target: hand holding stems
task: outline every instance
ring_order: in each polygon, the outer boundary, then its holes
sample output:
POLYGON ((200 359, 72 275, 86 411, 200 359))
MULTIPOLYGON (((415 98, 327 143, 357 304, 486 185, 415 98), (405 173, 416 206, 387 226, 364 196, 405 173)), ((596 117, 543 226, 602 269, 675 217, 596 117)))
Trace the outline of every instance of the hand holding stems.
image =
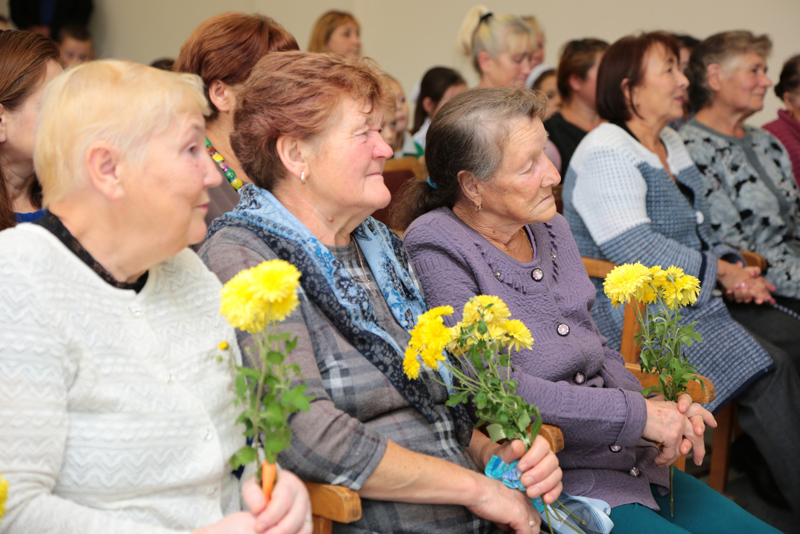
POLYGON ((249 510, 231 514, 215 524, 192 531, 192 534, 312 534, 311 508, 308 494, 303 483, 292 473, 284 470, 280 474, 268 504, 261 490, 255 482, 254 477, 250 477, 242 486, 242 497, 249 510))
POLYGON ((775 301, 771 294, 777 288, 762 277, 759 267, 746 267, 740 262, 734 264, 718 259, 718 280, 725 290, 726 298, 741 303, 747 303, 754 302, 759 305, 766 303, 774 303, 775 301))
POLYGON ((646 400, 647 416, 643 437, 661 444, 661 451, 654 461, 656 465, 663 466, 670 465, 681 456, 692 450, 695 464, 700 465, 705 454, 703 436, 706 426, 716 427, 717 423, 709 411, 698 404, 693 403, 689 394, 681 394, 677 402, 669 402, 658 396, 646 400))
POLYGON ((555 454, 550 448, 549 444, 541 435, 537 435, 530 449, 526 453, 524 443, 519 440, 509 441, 493 450, 489 455, 495 455, 508 464, 519 459, 517 467, 522 474, 521 479, 522 484, 526 486, 526 494, 531 499, 541 497, 546 504, 551 504, 555 503, 563 488, 562 480, 562 472, 555 454))

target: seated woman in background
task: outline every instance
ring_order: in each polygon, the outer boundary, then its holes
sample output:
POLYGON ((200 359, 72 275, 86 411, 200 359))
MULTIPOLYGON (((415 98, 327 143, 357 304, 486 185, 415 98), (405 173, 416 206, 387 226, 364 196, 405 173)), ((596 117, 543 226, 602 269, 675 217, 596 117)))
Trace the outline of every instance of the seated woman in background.
MULTIPOLYGON (((692 36, 687 34, 675 34, 674 36, 679 46, 679 68, 686 76, 690 57, 701 41, 692 36)), ((692 115, 690 113, 688 94, 683 106, 684 110, 682 116, 670 122, 668 126, 677 131, 688 122, 692 115)))
POLYGON ((227 365, 216 363, 221 339, 236 347, 234 331, 219 314, 219 281, 186 246, 204 239, 208 190, 221 180, 204 148, 204 115, 209 112, 200 79, 127 62, 99 61, 81 65, 56 78, 46 90, 35 145, 35 161, 48 211, 40 220, 0 233, 0 470, 11 484, 2 530, 9 534, 70 532, 250 534, 274 527, 293 533, 311 533, 309 501, 301 481, 287 471, 281 472, 269 506, 251 478, 241 487, 229 466, 230 456, 244 444, 243 428, 237 425, 233 380, 227 365), (251 511, 239 511, 242 497, 251 511))
POLYGON ((211 113, 206 119, 206 149, 213 158, 225 180, 209 191, 210 201, 206 219, 207 226, 217 217, 233 209, 239 201, 238 189, 250 181, 231 148, 229 139, 233 129, 233 117, 237 100, 237 93, 259 59, 268 53, 299 49, 295 39, 283 28, 272 19, 262 15, 229 12, 208 19, 199 25, 182 46, 172 70, 199 75, 203 80, 211 113))
POLYGON ((534 90, 539 90, 543 92, 547 98, 548 105, 543 116, 545 121, 561 110, 561 97, 557 85, 557 74, 555 69, 545 65, 541 65, 533 69, 532 74, 537 74, 530 87, 534 90))
MULTIPOLYGON (((290 422, 293 435, 291 448, 279 456, 280 465, 294 470, 304 479, 343 485, 360 492, 363 517, 351 525, 336 526, 341 532, 495 532, 492 522, 509 525, 517 533, 539 532, 539 519, 526 496, 480 474, 493 453, 509 459, 521 456, 519 440, 499 448, 474 428, 464 407, 446 408, 447 390, 435 382, 436 372, 414 382, 404 376, 402 361, 417 315, 428 309, 398 236, 368 215, 391 200, 381 174, 391 150, 379 135, 382 101, 391 97, 384 76, 367 62, 353 62, 336 55, 289 52, 263 57, 242 90, 232 140, 235 151, 253 181, 241 190, 242 199, 234 211, 214 221, 200 256, 224 283, 242 270, 277 257, 292 263, 301 271, 300 305, 281 326, 297 336, 297 346, 288 360, 299 365, 314 396, 309 413, 297 413, 290 422)), ((542 437, 519 462, 530 497, 541 494, 551 503, 560 492, 560 472, 555 457, 542 437)), ((240 347, 250 346, 252 338, 239 331, 240 347)))
MULTIPOLYGON (((714 294, 717 283, 735 300, 770 299, 768 282, 740 264, 743 260, 736 250, 720 242, 711 229, 702 180, 679 136, 665 124, 681 115, 687 80, 678 68, 677 44, 671 35, 657 32, 625 37, 610 46, 603 59, 598 74, 598 112, 607 122, 588 134, 579 145, 570 164, 564 192, 564 213, 583 256, 607 260, 619 264, 641 262, 645 265, 677 266, 700 280, 701 290, 696 304, 681 311, 686 322, 698 321, 695 330, 702 335, 703 342, 683 349, 692 364, 715 384, 716 399, 706 407, 714 412, 735 397, 739 404, 739 421, 743 430, 755 440, 787 501, 800 508, 800 481, 795 460, 800 452, 800 379, 789 358, 800 350, 798 342, 790 355, 766 341, 763 348, 747 331, 752 326, 734 321, 721 297, 714 294)), ((595 280, 598 297, 591 313, 602 334, 617 348, 621 334, 624 306, 614 308, 602 289, 602 280, 595 280)))
POLYGON ((414 142, 424 151, 426 143, 425 139, 431 120, 442 106, 453 97, 467 90, 467 84, 459 72, 446 67, 433 67, 426 72, 421 80, 419 93, 416 100, 413 126, 411 130, 414 142))
POLYGON ((308 47, 308 52, 332 52, 352 58, 359 58, 361 54, 360 26, 357 20, 352 14, 341 11, 332 10, 325 13, 316 21, 311 34, 308 47))
POLYGON ((601 120, 597 112, 596 94, 597 71, 604 53, 608 46, 607 42, 597 39, 582 39, 568 42, 564 47, 557 70, 557 87, 561 97, 561 110, 543 123, 549 138, 557 152, 557 156, 548 150, 547 157, 552 160, 558 160, 562 163, 557 169, 561 175, 565 174, 576 147, 587 133, 599 125, 601 120))
POLYGON ((8 30, 0 33, 0 190, 0 230, 14 226, 17 222, 31 222, 43 216, 41 187, 36 177, 33 162, 33 140, 44 87, 62 71, 58 62, 59 50, 54 42, 33 32, 8 30))
POLYGON ((409 107, 403 87, 397 79, 387 74, 389 80, 395 97, 394 126, 396 133, 396 137, 393 143, 389 143, 393 151, 393 158, 400 158, 408 156, 419 157, 424 153, 421 147, 417 146, 408 131, 409 121, 409 107))
MULTIPOLYGON (((757 36, 745 31, 717 33, 701 43, 691 57, 689 68, 691 106, 698 114, 679 131, 689 153, 700 172, 704 188, 700 192, 707 200, 711 227, 722 242, 737 248, 756 252, 766 258, 767 268, 763 276, 771 284, 770 291, 775 295, 768 299, 800 313, 800 195, 789 157, 783 145, 769 132, 743 123, 754 113, 762 109, 764 96, 772 83, 766 74, 767 60, 772 44, 767 36, 757 36)), ((800 321, 762 304, 763 300, 754 304, 729 306, 731 313, 739 322, 795 356, 795 363, 800 369, 800 321)))
POLYGON ((545 55, 545 49, 546 39, 543 27, 539 21, 538 18, 532 15, 520 16, 522 20, 532 28, 535 36, 535 42, 536 46, 531 59, 531 72, 526 80, 525 86, 530 87, 535 80, 533 70, 540 66, 544 63, 545 55))
MULTIPOLYGON (((676 405, 657 397, 645 399, 638 380, 626 370, 621 354, 609 348, 592 321, 590 311, 595 295, 564 217, 556 213, 552 190, 560 177, 543 152, 546 136, 541 119, 546 104, 538 94, 522 90, 475 90, 452 99, 431 124, 427 156, 430 183, 417 182, 410 186, 397 210, 404 221, 417 217, 407 229, 403 238, 430 305, 460 307, 476 294, 498 295, 508 306, 512 316, 525 322, 535 340, 533 348, 512 353, 519 394, 540 408, 543 422, 558 425, 564 433, 565 449, 557 455, 563 468, 564 491, 609 502, 615 533, 666 532, 706 532, 711 521, 719 531, 732 532, 747 528, 763 532, 773 531, 709 487, 679 470, 674 477, 676 502, 674 519, 670 517, 667 465, 691 449, 698 464, 704 455, 703 435, 706 424, 716 424, 708 411, 684 394, 676 405)), ((452 325, 460 316, 445 318, 452 325)))
POLYGON ((786 110, 779 110, 777 119, 763 126, 763 128, 772 134, 782 143, 788 154, 791 162, 795 180, 800 186, 800 55, 795 55, 785 62, 782 69, 779 82, 774 89, 776 95, 783 103, 786 110))
POLYGON ((494 14, 483 6, 474 6, 467 14, 458 33, 457 42, 458 49, 471 63, 480 78, 479 87, 500 87, 519 88, 523 87, 532 68, 532 60, 536 45, 533 29, 520 18, 509 14, 494 14))

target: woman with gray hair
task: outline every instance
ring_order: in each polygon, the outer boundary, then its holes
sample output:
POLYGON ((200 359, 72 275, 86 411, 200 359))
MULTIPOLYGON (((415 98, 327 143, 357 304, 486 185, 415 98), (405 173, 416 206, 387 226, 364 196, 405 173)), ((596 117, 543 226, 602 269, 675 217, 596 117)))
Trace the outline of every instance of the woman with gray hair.
MULTIPOLYGON (((687 72, 691 105, 697 115, 681 129, 680 134, 702 177, 709 206, 710 223, 720 239, 731 246, 760 253, 766 259, 767 268, 764 274, 778 303, 800 313, 800 194, 786 149, 771 133, 744 123, 750 116, 763 108, 763 100, 772 83, 767 76, 767 58, 773 45, 766 35, 756 36, 746 31, 731 31, 713 35, 702 42, 692 54, 687 72)), ((789 351, 793 350, 798 322, 782 314, 761 312, 756 305, 731 307, 731 313, 745 325, 759 324, 770 333, 764 336, 789 351)))
MULTIPOLYGON (((434 119, 429 130, 426 158, 431 178, 407 188, 399 213, 401 223, 413 220, 403 238, 430 305, 449 305, 458 309, 475 294, 497 295, 507 304, 512 316, 526 324, 535 340, 533 348, 511 353, 516 370, 510 377, 518 382, 518 393, 540 408, 543 422, 558 425, 564 433, 565 449, 558 454, 563 470, 564 489, 568 494, 601 499, 610 506, 614 533, 653 532, 665 533, 708 532, 710 523, 719 532, 770 531, 768 527, 722 496, 687 474, 675 471, 675 498, 685 499, 684 504, 675 503, 675 517, 670 517, 666 466, 690 450, 697 464, 704 455, 703 435, 706 425, 716 426, 711 414, 684 394, 676 405, 658 397, 644 398, 639 381, 625 368, 623 359, 599 333, 590 313, 595 294, 565 219, 556 212, 552 189, 561 178, 544 153, 546 134, 541 120, 547 103, 540 94, 525 90, 475 89, 453 98, 434 119)), ((460 316, 444 318, 450 327, 460 316)))
POLYGON ((229 458, 244 444, 243 427, 237 426, 233 380, 227 364, 217 363, 219 342, 226 341, 239 361, 233 328, 219 315, 219 282, 187 246, 204 238, 209 189, 222 181, 204 147, 205 116, 210 112, 199 76, 169 73, 139 64, 108 60, 87 63, 57 77, 45 91, 33 154, 47 212, 40 220, 0 232, 0 472, 10 481, 8 509, 0 528, 4 534, 52 534, 84 532, 234 534, 273 532, 311 534, 309 496, 299 479, 285 470, 280 474, 269 505, 251 477, 241 485, 230 469, 229 458), (241 511, 242 498, 250 511, 241 511))
POLYGON ((467 14, 458 33, 457 42, 458 50, 471 61, 473 67, 480 77, 479 87, 502 87, 519 88, 524 87, 528 76, 533 68, 532 60, 536 47, 536 37, 532 28, 518 16, 507 14, 495 14, 483 6, 474 6, 467 14))

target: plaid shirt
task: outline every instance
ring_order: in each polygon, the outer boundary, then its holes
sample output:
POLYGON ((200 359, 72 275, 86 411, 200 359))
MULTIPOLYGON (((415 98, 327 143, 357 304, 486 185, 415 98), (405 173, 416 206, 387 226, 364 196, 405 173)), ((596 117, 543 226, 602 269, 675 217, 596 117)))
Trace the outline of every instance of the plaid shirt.
MULTIPOLYGON (((280 455, 279 463, 305 480, 346 486, 357 491, 374 471, 382 458, 389 440, 411 451, 444 459, 472 470, 478 470, 463 448, 458 445, 454 423, 446 406, 447 391, 428 377, 422 377, 436 404, 436 410, 445 415, 444 423, 432 424, 401 395, 381 372, 363 356, 333 327, 324 313, 299 290, 300 305, 280 327, 298 337, 298 344, 287 360, 299 365, 314 398, 310 412, 296 414, 290 421, 293 437, 291 448, 280 455)), ((463 533, 493 532, 497 530, 491 523, 478 518, 461 506, 413 504, 362 499, 362 518, 353 524, 334 526, 334 532, 420 532, 463 533)), ((200 256, 223 284, 240 271, 277 257, 262 241, 246 229, 229 227, 218 231, 201 249, 200 256)), ((410 338, 395 321, 381 296, 372 300, 380 326, 405 346, 410 338)), ((377 290, 370 272, 363 272, 353 247, 352 251, 333 249, 334 253, 357 279, 366 280, 377 290)), ((252 342, 246 333, 238 331, 243 356, 252 342)))

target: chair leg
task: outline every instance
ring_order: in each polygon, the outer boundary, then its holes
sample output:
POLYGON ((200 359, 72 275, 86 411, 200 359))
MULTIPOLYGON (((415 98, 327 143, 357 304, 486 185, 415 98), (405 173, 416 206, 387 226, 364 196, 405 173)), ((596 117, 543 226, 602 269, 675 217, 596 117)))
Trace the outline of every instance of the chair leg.
POLYGON ((734 426, 734 403, 730 402, 717 413, 716 418, 718 425, 714 431, 709 479, 709 486, 720 493, 724 493, 727 483, 731 443, 731 439, 734 426))
POLYGON ((675 468, 681 471, 685 471, 686 463, 686 455, 682 455, 672 464, 676 467, 675 468))
POLYGON ((313 518, 313 534, 332 534, 332 520, 315 516, 313 518))

